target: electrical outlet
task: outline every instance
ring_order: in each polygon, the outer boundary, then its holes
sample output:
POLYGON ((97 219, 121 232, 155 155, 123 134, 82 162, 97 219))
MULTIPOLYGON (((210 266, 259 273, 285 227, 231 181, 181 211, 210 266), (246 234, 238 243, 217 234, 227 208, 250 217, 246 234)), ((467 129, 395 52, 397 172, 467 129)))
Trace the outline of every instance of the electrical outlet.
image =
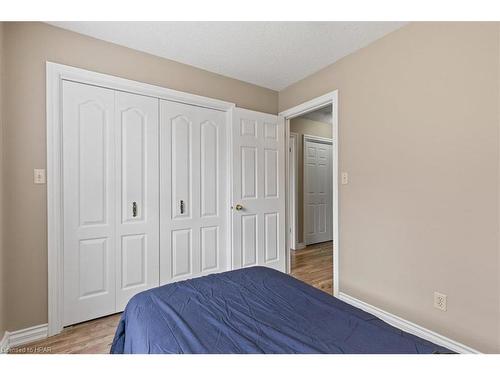
POLYGON ((434 292, 434 306, 435 308, 443 311, 447 311, 447 295, 438 292, 434 292))

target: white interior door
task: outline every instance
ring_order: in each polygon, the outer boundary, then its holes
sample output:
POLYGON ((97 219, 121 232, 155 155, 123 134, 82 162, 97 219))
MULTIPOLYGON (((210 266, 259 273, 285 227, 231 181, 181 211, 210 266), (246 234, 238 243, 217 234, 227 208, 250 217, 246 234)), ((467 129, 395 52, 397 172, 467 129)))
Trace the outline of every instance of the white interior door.
POLYGON ((160 107, 160 280, 161 284, 226 270, 227 247, 226 242, 227 212, 226 181, 227 177, 226 168, 227 153, 226 144, 226 112, 219 111, 185 104, 160 100, 160 107))
POLYGON ((116 156, 116 178, 117 190, 115 195, 116 203, 116 311, 122 311, 131 297, 139 292, 159 285, 159 185, 158 138, 159 120, 158 111, 159 99, 122 92, 116 92, 115 122, 116 156))
POLYGON ((116 185, 115 181, 114 106, 115 94, 112 90, 64 81, 62 98, 63 106, 63 148, 64 262, 64 300, 63 325, 68 325, 115 312, 115 201, 116 185))
POLYGON ((285 272, 285 166, 284 123, 276 116, 237 108, 234 110, 232 135, 233 143, 233 153, 232 168, 233 172, 232 195, 233 202, 232 219, 232 265, 233 269, 257 265, 267 266, 285 272))
POLYGON ((316 140, 312 140, 304 137, 303 155, 304 165, 304 238, 306 245, 322 242, 333 240, 332 209, 332 144, 316 140))

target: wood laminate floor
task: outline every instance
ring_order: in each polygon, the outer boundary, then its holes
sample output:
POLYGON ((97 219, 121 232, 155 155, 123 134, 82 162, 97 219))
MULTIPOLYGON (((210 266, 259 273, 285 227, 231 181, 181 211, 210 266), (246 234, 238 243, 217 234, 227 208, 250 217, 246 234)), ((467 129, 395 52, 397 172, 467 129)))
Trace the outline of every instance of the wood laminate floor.
POLYGON ((333 244, 331 241, 322 243, 310 245, 304 249, 295 251, 291 250, 291 275, 300 280, 330 294, 333 294, 333 244))
MULTIPOLYGON (((105 354, 109 352, 116 328, 121 314, 116 314, 110 316, 97 319, 66 328, 59 334, 37 342, 11 349, 8 353, 15 354, 31 354, 36 353, 51 354, 67 354, 72 353, 79 354, 105 354)), ((307 283, 328 293, 332 294, 333 282, 333 256, 332 241, 308 246, 305 249, 291 252, 291 275, 307 283)))

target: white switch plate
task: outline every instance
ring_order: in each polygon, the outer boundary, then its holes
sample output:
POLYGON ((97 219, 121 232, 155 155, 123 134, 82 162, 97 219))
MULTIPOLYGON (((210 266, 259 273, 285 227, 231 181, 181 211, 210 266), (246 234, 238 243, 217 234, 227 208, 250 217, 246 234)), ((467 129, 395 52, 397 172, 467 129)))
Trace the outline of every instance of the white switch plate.
POLYGON ((347 172, 342 172, 341 177, 341 184, 344 185, 348 184, 349 183, 349 179, 348 174, 347 172))
POLYGON ((46 176, 45 169, 34 169, 33 177, 34 181, 34 184, 45 184, 46 182, 46 176))
POLYGON ((434 306, 435 308, 443 311, 447 311, 447 295, 438 292, 434 292, 434 306))

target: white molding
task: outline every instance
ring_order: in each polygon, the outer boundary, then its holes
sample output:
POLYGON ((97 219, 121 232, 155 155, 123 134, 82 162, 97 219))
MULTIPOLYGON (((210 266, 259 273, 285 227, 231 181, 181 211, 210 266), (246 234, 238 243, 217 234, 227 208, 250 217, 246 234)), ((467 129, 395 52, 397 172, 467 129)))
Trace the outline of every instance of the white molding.
POLYGON ((399 329, 449 349, 455 352, 463 354, 482 354, 479 351, 442 335, 418 325, 393 314, 387 312, 381 309, 341 292, 338 298, 343 301, 349 304, 373 315, 379 318, 389 324, 399 329))
MULTIPOLYGON (((338 118, 339 120, 338 107, 338 89, 303 103, 279 113, 279 115, 285 118, 287 126, 285 128, 285 137, 288 139, 290 132, 289 120, 305 113, 310 112, 328 105, 332 105, 332 139, 337 140, 337 144, 333 153, 333 175, 333 199, 332 203, 333 207, 333 273, 333 296, 339 296, 339 255, 340 251, 339 220, 340 216, 339 197, 339 181, 338 177, 339 169, 339 154, 340 144, 338 135, 339 131, 338 118)), ((289 160, 288 153, 286 153, 286 171, 288 171, 289 165, 289 160)), ((287 183, 287 195, 288 193, 288 181, 287 183)), ((287 240, 289 235, 287 230, 287 240)), ((288 259, 291 257, 289 253, 288 259)))
MULTIPOLYGON (((227 119, 231 118, 230 113, 236 104, 196 95, 104 74, 64 65, 46 62, 46 106, 47 128, 47 194, 48 244, 48 332, 49 336, 59 333, 63 327, 63 218, 62 189, 62 149, 61 112, 61 89, 63 80, 83 83, 157 98, 172 101, 228 112, 227 119)), ((227 128, 231 128, 230 122, 227 128)), ((228 222, 228 231, 230 227, 228 222)))
POLYGON ((289 198, 287 202, 289 203, 289 221, 290 235, 289 246, 293 249, 297 250, 299 245, 298 242, 297 230, 298 222, 298 147, 299 135, 298 133, 290 132, 289 139, 293 144, 293 148, 290 148, 289 157, 289 167, 288 171, 292 170, 292 175, 288 177, 289 186, 289 198))
POLYGON ((308 134, 303 134, 303 142, 308 141, 327 144, 333 145, 333 139, 331 138, 322 137, 308 134))
POLYGON ((301 250, 306 248, 306 244, 303 242, 299 242, 301 243, 297 243, 297 246, 295 250, 301 250))
POLYGON ((48 337, 48 324, 39 325, 23 329, 11 332, 6 331, 2 340, 0 343, 0 353, 7 353, 9 349, 37 341, 42 340, 48 337))
POLYGON ((278 114, 288 119, 291 119, 302 115, 306 113, 311 112, 317 109, 324 107, 333 101, 337 101, 338 89, 300 104, 296 106, 281 112, 278 114))

